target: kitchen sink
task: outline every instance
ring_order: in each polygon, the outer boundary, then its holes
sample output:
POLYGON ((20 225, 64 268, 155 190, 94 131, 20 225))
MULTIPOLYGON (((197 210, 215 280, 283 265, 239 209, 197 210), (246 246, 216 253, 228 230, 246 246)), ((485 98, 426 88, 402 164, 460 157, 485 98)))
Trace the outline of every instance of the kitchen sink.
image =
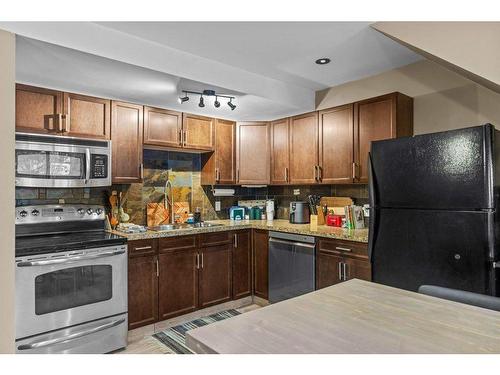
POLYGON ((202 228, 215 227, 222 226, 222 224, 209 223, 205 222, 201 222, 199 223, 191 224, 183 223, 169 224, 165 224, 157 226, 148 227, 149 230, 154 231, 167 231, 183 229, 198 228, 202 228))

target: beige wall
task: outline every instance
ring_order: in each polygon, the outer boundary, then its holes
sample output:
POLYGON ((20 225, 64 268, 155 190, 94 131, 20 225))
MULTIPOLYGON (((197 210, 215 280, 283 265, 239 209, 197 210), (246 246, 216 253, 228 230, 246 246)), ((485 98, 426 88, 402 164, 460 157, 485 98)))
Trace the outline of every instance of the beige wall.
POLYGON ((347 83, 317 92, 316 99, 317 110, 340 105, 383 94, 398 91, 414 98, 414 134, 420 134, 472 126, 490 122, 500 129, 500 94, 478 84, 431 61, 425 60, 363 79, 347 83))
POLYGON ((429 59, 437 62, 479 83, 500 93, 500 22, 378 22, 371 26, 377 30, 423 55, 429 59))
POLYGON ((2 163, 2 172, 0 202, 0 237, 1 241, 0 248, 0 353, 10 353, 14 351, 15 328, 14 305, 14 259, 15 255, 14 212, 15 199, 14 192, 14 157, 15 137, 14 132, 15 110, 15 36, 0 29, 0 69, 1 73, 0 84, 0 159, 2 163))

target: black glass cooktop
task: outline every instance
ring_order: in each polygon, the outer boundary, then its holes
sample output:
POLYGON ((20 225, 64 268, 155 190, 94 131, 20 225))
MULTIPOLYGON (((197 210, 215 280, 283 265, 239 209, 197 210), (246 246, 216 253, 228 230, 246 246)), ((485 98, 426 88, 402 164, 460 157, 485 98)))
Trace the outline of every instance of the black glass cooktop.
POLYGON ((40 235, 32 236, 16 237, 16 257, 51 253, 56 252, 70 251, 82 249, 86 249, 124 244, 126 243, 127 238, 103 231, 89 231, 83 232, 60 234, 40 235))

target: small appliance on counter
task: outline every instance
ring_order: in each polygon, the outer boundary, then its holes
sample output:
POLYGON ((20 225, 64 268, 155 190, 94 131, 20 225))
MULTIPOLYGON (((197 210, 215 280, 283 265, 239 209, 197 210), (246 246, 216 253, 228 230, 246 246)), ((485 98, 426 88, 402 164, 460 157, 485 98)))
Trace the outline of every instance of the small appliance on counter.
POLYGON ((300 201, 290 202, 289 222, 293 224, 308 224, 310 221, 310 211, 309 206, 307 202, 300 201))
POLYGON ((238 206, 234 206, 230 208, 229 214, 230 220, 244 220, 245 216, 245 208, 243 207, 238 206))

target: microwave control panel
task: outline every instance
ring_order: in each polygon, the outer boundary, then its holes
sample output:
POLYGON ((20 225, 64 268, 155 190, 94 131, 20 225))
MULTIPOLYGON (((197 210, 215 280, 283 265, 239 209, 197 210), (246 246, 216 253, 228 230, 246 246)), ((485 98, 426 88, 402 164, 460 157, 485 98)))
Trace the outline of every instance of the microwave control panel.
POLYGON ((97 178, 107 178, 108 166, 108 156, 106 155, 92 154, 91 157, 91 177, 92 179, 97 178))

